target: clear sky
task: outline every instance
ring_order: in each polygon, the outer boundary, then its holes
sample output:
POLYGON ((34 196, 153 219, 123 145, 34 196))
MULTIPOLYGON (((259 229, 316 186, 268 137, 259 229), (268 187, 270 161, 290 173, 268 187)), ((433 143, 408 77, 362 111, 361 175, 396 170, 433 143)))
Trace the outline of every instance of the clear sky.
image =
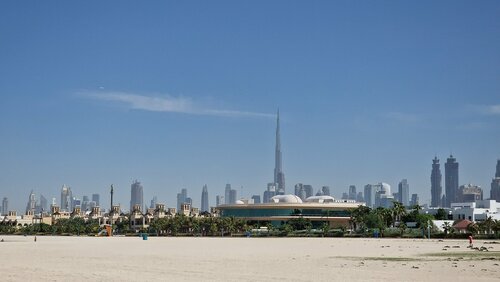
POLYGON ((411 193, 419 192, 422 203, 430 202, 430 176, 432 159, 436 154, 443 164, 451 151, 460 163, 460 184, 480 184, 488 197, 496 162, 500 155, 500 1, 105 1, 0 1, 0 197, 9 196, 11 208, 24 212, 30 191, 59 199, 61 186, 67 183, 78 197, 100 192, 102 201, 107 202, 110 183, 114 183, 117 202, 128 208, 132 180, 142 181, 146 203, 155 195, 168 206, 175 206, 176 194, 184 187, 199 207, 202 185, 208 184, 210 204, 214 206, 216 194, 222 194, 226 182, 238 189, 238 197, 261 193, 273 179, 275 114, 278 106, 281 114, 283 165, 287 191, 293 193, 295 183, 313 184, 316 192, 322 185, 329 185, 337 198, 353 183, 360 189, 367 183, 388 182, 394 191, 402 178, 408 178, 411 193))

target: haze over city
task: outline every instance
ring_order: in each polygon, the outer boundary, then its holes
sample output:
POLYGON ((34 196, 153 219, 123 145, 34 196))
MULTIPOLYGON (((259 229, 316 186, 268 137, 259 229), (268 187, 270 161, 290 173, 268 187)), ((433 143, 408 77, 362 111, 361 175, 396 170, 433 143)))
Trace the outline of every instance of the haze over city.
POLYGON ((24 211, 30 191, 59 200, 61 187, 66 183, 78 197, 100 193, 102 203, 108 203, 110 185, 115 184, 115 201, 126 209, 130 200, 130 187, 135 178, 143 184, 145 204, 154 196, 168 206, 176 206, 176 194, 186 187, 194 205, 199 207, 202 187, 208 185, 210 205, 215 205, 215 195, 223 195, 226 182, 238 190, 238 198, 261 194, 274 179, 276 110, 280 110, 282 159, 287 193, 293 193, 295 183, 311 184, 316 192, 326 184, 337 198, 353 184, 361 191, 364 184, 386 182, 395 188, 400 180, 407 179, 412 193, 418 193, 423 204, 430 202, 430 179, 432 159, 436 156, 444 163, 451 153, 460 164, 460 185, 471 183, 482 187, 487 199, 500 150, 500 38, 499 3, 494 1, 475 3, 463 1, 375 2, 315 2, 311 4, 289 1, 239 3, 219 1, 217 6, 204 2, 176 3, 151 2, 147 5, 136 3, 39 3, 0 2, 0 154, 0 197, 9 197, 9 208, 24 211))

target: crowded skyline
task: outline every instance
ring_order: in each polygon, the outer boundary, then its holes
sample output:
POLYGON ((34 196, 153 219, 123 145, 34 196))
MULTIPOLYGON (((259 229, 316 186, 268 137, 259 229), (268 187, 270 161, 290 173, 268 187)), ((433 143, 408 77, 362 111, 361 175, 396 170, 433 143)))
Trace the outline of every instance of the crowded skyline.
POLYGON ((479 4, 459 1, 404 3, 384 3, 318 2, 314 5, 290 1, 238 3, 220 1, 222 5, 154 2, 149 5, 100 3, 88 6, 81 3, 4 2, 0 4, 0 108, 0 172, 0 198, 8 197, 11 208, 23 212, 31 190, 49 200, 60 195, 61 187, 66 183, 78 197, 99 193, 103 203, 108 203, 110 185, 115 184, 115 201, 126 209, 130 204, 130 186, 136 178, 144 187, 144 202, 148 203, 155 196, 169 206, 176 206, 176 194, 187 188, 195 206, 200 207, 202 186, 207 185, 210 206, 215 205, 215 195, 223 195, 226 184, 230 183, 240 197, 248 198, 265 190, 269 182, 275 181, 275 110, 280 109, 281 133, 280 168, 286 177, 285 190, 291 194, 296 183, 312 184, 315 193, 324 186, 330 186, 331 194, 338 198, 353 184, 361 190, 364 185, 385 182, 395 188, 402 179, 407 179, 412 193, 418 193, 422 203, 430 203, 432 159, 436 156, 443 164, 452 153, 459 164, 459 185, 472 184, 480 186, 488 196, 497 160, 500 156, 500 84, 498 78, 500 72, 499 3, 486 1, 479 4))

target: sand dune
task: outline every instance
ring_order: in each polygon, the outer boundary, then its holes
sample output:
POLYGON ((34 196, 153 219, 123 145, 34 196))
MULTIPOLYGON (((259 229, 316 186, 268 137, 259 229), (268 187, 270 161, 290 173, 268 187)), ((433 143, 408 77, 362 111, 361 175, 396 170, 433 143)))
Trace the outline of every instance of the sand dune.
POLYGON ((1 262, 0 267, 1 281, 150 281, 316 281, 491 281, 498 281, 500 277, 500 244, 486 244, 478 240, 475 245, 489 248, 487 253, 467 249, 468 242, 464 240, 362 239, 330 238, 187 238, 151 237, 146 242, 138 237, 37 237, 36 243, 33 236, 0 236, 5 241, 0 243, 1 262))

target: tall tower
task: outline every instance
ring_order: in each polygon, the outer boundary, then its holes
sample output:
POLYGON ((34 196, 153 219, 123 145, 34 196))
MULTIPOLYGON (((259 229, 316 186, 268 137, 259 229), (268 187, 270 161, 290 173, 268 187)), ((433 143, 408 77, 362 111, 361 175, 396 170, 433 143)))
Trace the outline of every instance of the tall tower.
POLYGON ((442 175, 440 169, 440 165, 439 160, 436 155, 436 157, 431 161, 433 161, 431 175, 431 207, 440 207, 442 204, 442 187, 441 183, 442 179, 442 175))
POLYGON ((450 207, 452 203, 456 201, 458 192, 459 184, 459 164, 451 154, 450 156, 445 164, 445 183, 446 203, 446 207, 450 207))
POLYGON ((141 211, 144 207, 143 194, 143 187, 139 181, 136 180, 132 183, 131 188, 131 196, 130 207, 130 211, 133 211, 133 207, 137 204, 140 205, 141 211))
POLYGON ((495 178, 492 179, 490 194, 490 198, 491 200, 495 200, 498 202, 500 202, 500 158, 497 162, 496 169, 495 178))
POLYGON ((402 179, 402 180, 398 185, 398 191, 400 202, 405 206, 409 206, 410 195, 409 192, 409 185, 407 179, 402 179))
POLYGON ((203 187, 202 191, 201 200, 201 212, 209 212, 209 208, 208 193, 207 185, 205 184, 203 187))
POLYGON ((6 197, 4 197, 2 201, 2 209, 0 213, 0 215, 7 215, 8 213, 8 198, 6 197))
POLYGON ((285 194, 285 179, 284 174, 282 170, 282 156, 281 149, 280 134, 279 113, 279 109, 277 112, 277 117, 276 138, 275 159, 274 179, 274 183, 276 183, 277 193, 278 195, 282 194, 281 195, 285 194))
POLYGON ((36 204, 36 200, 35 195, 33 191, 34 190, 31 190, 27 204, 26 210, 26 214, 28 214, 29 211, 34 212, 35 212, 36 204))
POLYGON ((63 185, 61 189, 61 204, 60 209, 63 211, 72 211, 72 192, 70 187, 66 185, 63 185))

